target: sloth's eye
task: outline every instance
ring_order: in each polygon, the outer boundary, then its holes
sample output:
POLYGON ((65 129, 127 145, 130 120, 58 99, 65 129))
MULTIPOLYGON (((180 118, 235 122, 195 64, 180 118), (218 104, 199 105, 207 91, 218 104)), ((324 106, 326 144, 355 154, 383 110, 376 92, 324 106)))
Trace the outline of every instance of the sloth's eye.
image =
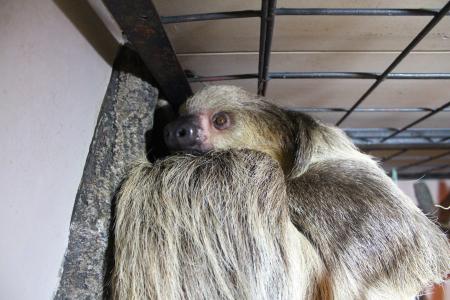
POLYGON ((228 114, 224 112, 218 112, 212 117, 212 121, 215 128, 220 130, 228 128, 230 125, 230 119, 228 114))

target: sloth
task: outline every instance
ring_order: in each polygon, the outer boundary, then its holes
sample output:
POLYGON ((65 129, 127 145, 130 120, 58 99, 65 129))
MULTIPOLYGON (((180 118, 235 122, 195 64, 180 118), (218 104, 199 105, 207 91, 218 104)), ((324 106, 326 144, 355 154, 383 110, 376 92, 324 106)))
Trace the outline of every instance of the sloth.
POLYGON ((315 276, 322 273, 323 265, 318 254, 312 245, 293 225, 289 217, 287 192, 282 169, 273 159, 264 153, 250 150, 220 150, 207 153, 203 156, 179 155, 160 160, 153 164, 143 161, 135 164, 121 187, 116 208, 115 237, 115 263, 113 279, 113 295, 114 299, 285 299, 324 299, 316 293, 315 283, 319 281, 315 276))
MULTIPOLYGON (((180 108, 180 117, 165 127, 164 134, 165 143, 172 152, 185 152, 198 155, 221 150, 248 149, 266 154, 279 164, 287 193, 290 221, 296 228, 296 234, 307 238, 319 256, 323 266, 315 269, 315 283, 298 283, 311 286, 315 284, 320 292, 312 292, 304 299, 380 299, 410 299, 432 283, 440 283, 450 270, 450 248, 446 235, 416 207, 413 203, 391 180, 372 157, 360 152, 341 129, 322 123, 305 114, 284 110, 255 95, 233 86, 209 86, 196 93, 180 108)), ((267 188, 260 182, 244 182, 233 182, 243 189, 261 184, 260 189, 267 188)), ((217 176, 211 172, 211 181, 217 176)), ((256 165, 268 163, 255 161, 256 165)), ((267 173, 271 180, 275 180, 271 174, 267 173)), ((236 166, 241 162, 232 162, 236 166)))

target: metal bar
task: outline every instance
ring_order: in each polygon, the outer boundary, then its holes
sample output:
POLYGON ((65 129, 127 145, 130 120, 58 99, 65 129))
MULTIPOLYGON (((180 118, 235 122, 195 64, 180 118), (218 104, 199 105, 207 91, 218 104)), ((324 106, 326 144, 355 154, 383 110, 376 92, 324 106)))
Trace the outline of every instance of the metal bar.
MULTIPOLYGON (((275 79, 376 79, 380 77, 381 73, 359 72, 269 72, 266 80, 275 79)), ((385 77, 386 79, 425 80, 450 80, 450 73, 391 73, 385 77)), ((264 76, 261 73, 261 80, 257 73, 248 73, 246 74, 236 74, 212 76, 192 76, 188 77, 190 82, 199 82, 220 81, 259 78, 262 82, 264 76)), ((263 63, 264 62, 260 62, 261 67, 263 63)))
MULTIPOLYGON (((393 131, 397 130, 398 129, 388 128, 343 128, 343 130, 350 132, 359 132, 378 133, 380 132, 384 134, 389 134, 393 131)), ((450 133, 450 128, 410 128, 404 133, 414 133, 415 135, 415 132, 422 133, 426 133, 441 132, 450 133)))
POLYGON ((267 34, 267 22, 268 8, 269 4, 268 0, 262 0, 261 3, 261 7, 260 30, 259 50, 258 57, 258 72, 257 76, 258 80, 258 84, 257 89, 259 95, 260 93, 260 86, 262 89, 262 82, 264 78, 263 74, 263 70, 265 53, 265 42, 267 34))
MULTIPOLYGON (((430 135, 420 134, 415 134, 415 133, 404 135, 400 135, 396 138, 392 139, 390 143, 398 143, 402 140, 409 140, 413 139, 418 141, 417 142, 423 143, 423 140, 427 140, 427 142, 430 142, 430 138, 432 143, 437 143, 435 142, 441 143, 441 140, 432 140, 435 139, 442 139, 442 137, 447 137, 447 133, 442 133, 438 132, 430 135), (422 141, 419 140, 422 139, 422 141)), ((360 139, 366 139, 368 142, 379 143, 380 139, 386 136, 384 133, 375 134, 364 134, 363 132, 355 134, 356 133, 346 132, 350 137, 357 140, 360 139)))
POLYGON ((258 85, 258 93, 265 97, 266 93, 267 87, 269 79, 269 68, 272 42, 273 38, 273 33, 275 22, 275 11, 277 0, 269 0, 269 9, 267 17, 267 33, 266 35, 265 46, 263 72, 263 77, 262 86, 260 90, 260 85, 258 85))
MULTIPOLYGON (((428 112, 433 111, 433 109, 424 107, 405 108, 401 108, 397 107, 398 108, 358 108, 353 111, 356 112, 370 113, 393 112, 406 113, 415 112, 428 112)), ((300 108, 284 108, 288 110, 300 112, 345 112, 349 110, 345 108, 331 107, 304 107, 300 108)), ((443 112, 450 112, 450 108, 448 109, 444 109, 443 112)))
POLYGON ((405 143, 397 144, 369 143, 355 143, 357 147, 361 149, 366 151, 371 150, 384 150, 399 149, 420 150, 424 149, 437 150, 450 149, 450 143, 405 143))
MULTIPOLYGON (((320 79, 377 79, 384 75, 379 73, 363 72, 273 72, 269 74, 271 79, 305 79, 309 78, 320 79)), ((450 73, 391 73, 386 76, 386 79, 450 79, 450 73)))
POLYGON ((399 151, 392 154, 386 157, 381 159, 381 163, 382 161, 383 163, 388 161, 391 160, 391 159, 403 154, 409 150, 410 149, 401 149, 403 150, 399 150, 399 151))
POLYGON ((124 0, 102 0, 108 9, 125 34, 128 41, 132 44, 139 54, 155 80, 159 86, 160 90, 166 99, 173 105, 175 109, 182 103, 192 94, 191 89, 184 73, 179 63, 161 22, 158 14, 152 2, 148 0, 122 1, 124 0))
MULTIPOLYGON (((390 128, 378 127, 374 127, 376 128, 344 128, 345 130, 354 131, 361 131, 359 130, 368 131, 379 131, 394 130, 390 128)), ((411 128, 407 131, 427 131, 444 130, 450 130, 450 127, 445 127, 447 128, 411 128)))
MULTIPOLYGON (((395 138, 391 139, 387 144, 396 144, 408 143, 433 144, 438 143, 445 144, 445 141, 441 140, 448 137, 450 133, 449 129, 440 129, 428 129, 421 131, 408 130, 401 133, 395 138)), ((370 131, 363 129, 354 130, 344 129, 345 132, 348 136, 356 141, 361 140, 360 143, 364 142, 378 144, 383 144, 379 142, 381 139, 390 135, 394 130, 378 130, 370 131)))
MULTIPOLYGON (((398 167, 397 170, 401 170, 403 171, 412 167, 414 167, 431 161, 450 155, 450 151, 448 151, 441 154, 433 156, 429 158, 416 162, 402 166, 398 167)), ((450 144, 449 145, 450 147, 450 144)))
MULTIPOLYGON (((435 9, 410 9, 370 8, 300 8, 275 8, 275 15, 286 16, 293 16, 297 15, 308 16, 434 16, 438 14, 439 10, 435 9)), ((204 13, 184 15, 168 16, 162 16, 161 20, 163 24, 167 24, 188 22, 229 19, 236 18, 246 18, 259 17, 261 16, 261 12, 257 10, 244 10, 240 11, 231 11, 211 13, 204 13)))
POLYGON ((277 15, 298 15, 309 16, 313 15, 332 16, 434 16, 438 14, 439 10, 433 9, 400 9, 378 8, 279 8, 275 11, 277 15))
POLYGON ((382 143, 391 138, 395 136, 409 128, 429 118, 439 112, 450 106, 450 102, 447 102, 447 103, 436 109, 430 112, 424 116, 407 125, 388 136, 384 138, 380 141, 382 143))
POLYGON ((413 49, 439 22, 450 10, 450 0, 432 19, 417 35, 411 42, 396 58, 391 64, 378 78, 372 85, 355 103, 350 109, 349 111, 345 113, 343 117, 338 121, 336 125, 340 125, 353 111, 357 107, 375 90, 388 75, 413 49))
POLYGON ((265 95, 269 78, 268 70, 269 68, 270 57, 273 32, 275 18, 274 14, 276 5, 276 0, 263 0, 262 3, 261 15, 260 36, 259 60, 258 71, 258 88, 257 86, 258 95, 265 95))
MULTIPOLYGON (((427 145, 442 144, 437 141, 433 140, 433 138, 431 137, 427 137, 423 136, 425 137, 406 137, 396 138, 392 140, 388 143, 385 145, 396 145, 395 149, 399 149, 403 148, 401 146, 405 144, 418 144, 427 145)), ((354 137, 350 136, 351 139, 357 144, 378 144, 379 139, 375 138, 365 137, 354 137)))
POLYGON ((234 11, 211 13, 205 13, 184 15, 170 16, 161 16, 161 20, 163 24, 167 24, 187 22, 203 21, 229 19, 244 18, 261 17, 261 11, 257 10, 243 10, 241 11, 234 11))
POLYGON ((228 75, 208 76, 198 76, 188 77, 188 81, 191 82, 203 82, 224 81, 232 80, 249 79, 253 79, 258 78, 258 74, 254 73, 250 74, 238 74, 228 75))

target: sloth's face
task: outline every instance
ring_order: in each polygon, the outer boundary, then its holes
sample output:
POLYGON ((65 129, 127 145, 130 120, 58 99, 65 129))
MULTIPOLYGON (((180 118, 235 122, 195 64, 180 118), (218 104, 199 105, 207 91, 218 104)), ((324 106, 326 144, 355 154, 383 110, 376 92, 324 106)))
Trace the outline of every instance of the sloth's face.
POLYGON ((292 144, 288 127, 285 123, 283 112, 272 105, 236 87, 215 86, 203 90, 193 96, 181 110, 179 118, 166 126, 164 134, 165 143, 172 152, 187 152, 201 154, 216 149, 250 149, 260 151, 268 154, 283 165, 288 156, 287 152, 292 151, 292 144))
POLYGON ((223 142, 228 139, 225 137, 232 135, 231 133, 235 128, 235 124, 232 113, 224 111, 212 111, 208 110, 190 114, 183 114, 176 120, 168 124, 164 131, 164 139, 166 144, 171 151, 175 152, 184 151, 182 152, 203 153, 214 149, 235 148, 228 142, 229 145, 225 146, 223 142))

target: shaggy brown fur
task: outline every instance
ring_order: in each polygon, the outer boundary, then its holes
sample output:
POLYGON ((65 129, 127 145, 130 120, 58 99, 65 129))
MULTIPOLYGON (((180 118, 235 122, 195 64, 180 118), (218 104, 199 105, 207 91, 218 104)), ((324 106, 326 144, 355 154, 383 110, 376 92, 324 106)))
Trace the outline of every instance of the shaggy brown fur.
POLYGON ((283 174, 277 163, 261 152, 241 151, 212 152, 200 157, 185 155, 174 156, 155 163, 140 162, 133 167, 119 194, 116 210, 115 241, 114 299, 303 299, 318 291, 308 288, 308 284, 321 279, 313 277, 320 273, 321 265, 320 258, 307 240, 294 228, 289 219, 286 187, 283 174))
POLYGON ((185 142, 177 150, 208 152, 214 149, 252 149, 266 153, 279 162, 284 171, 286 188, 288 192, 291 220, 301 233, 306 235, 320 254, 326 268, 318 277, 330 279, 333 293, 328 297, 336 299, 409 299, 432 282, 440 282, 450 269, 450 247, 445 235, 414 206, 411 201, 387 176, 371 157, 360 152, 339 128, 323 124, 304 114, 288 112, 236 87, 230 86, 209 86, 189 99, 181 113, 190 117, 171 126, 167 133, 168 141, 174 137, 170 132, 180 126, 188 126, 192 140, 190 144, 185 142), (213 120, 218 113, 227 116, 224 127, 217 127, 213 120))

